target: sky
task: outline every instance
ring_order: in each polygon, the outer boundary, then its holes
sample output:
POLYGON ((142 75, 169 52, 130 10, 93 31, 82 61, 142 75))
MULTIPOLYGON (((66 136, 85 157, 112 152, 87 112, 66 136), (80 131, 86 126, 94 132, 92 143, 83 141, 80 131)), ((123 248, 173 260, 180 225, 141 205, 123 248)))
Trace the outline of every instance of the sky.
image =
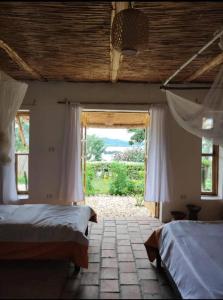
POLYGON ((87 134, 91 135, 94 134, 98 136, 99 137, 105 137, 113 139, 118 139, 122 140, 129 141, 130 138, 133 133, 128 133, 127 129, 115 129, 109 128, 111 129, 101 128, 88 128, 87 130, 87 134))

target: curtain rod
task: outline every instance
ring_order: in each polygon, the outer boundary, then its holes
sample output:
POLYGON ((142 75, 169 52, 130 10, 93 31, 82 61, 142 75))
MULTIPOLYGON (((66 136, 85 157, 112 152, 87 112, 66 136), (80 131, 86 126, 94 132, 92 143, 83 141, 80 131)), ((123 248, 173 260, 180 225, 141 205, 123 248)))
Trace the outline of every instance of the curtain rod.
POLYGON ((213 39, 212 39, 206 44, 195 54, 188 60, 182 65, 180 67, 176 72, 167 79, 163 85, 164 86, 166 86, 169 82, 170 81, 181 71, 195 59, 200 54, 206 49, 214 42, 223 34, 223 28, 219 33, 215 35, 213 39))
POLYGON ((86 105, 95 105, 99 106, 100 105, 117 106, 144 106, 154 104, 166 104, 166 102, 165 101, 161 102, 156 102, 138 103, 128 103, 124 102, 114 103, 104 103, 106 102, 101 103, 85 102, 73 102, 66 99, 59 101, 57 101, 57 104, 64 104, 68 103, 69 104, 86 105))
POLYGON ((209 89, 212 87, 210 86, 198 86, 190 87, 186 86, 188 87, 184 87, 180 86, 182 87, 177 86, 173 87, 175 86, 165 86, 163 85, 159 87, 161 88, 159 89, 164 90, 200 90, 205 89, 203 90, 209 89))

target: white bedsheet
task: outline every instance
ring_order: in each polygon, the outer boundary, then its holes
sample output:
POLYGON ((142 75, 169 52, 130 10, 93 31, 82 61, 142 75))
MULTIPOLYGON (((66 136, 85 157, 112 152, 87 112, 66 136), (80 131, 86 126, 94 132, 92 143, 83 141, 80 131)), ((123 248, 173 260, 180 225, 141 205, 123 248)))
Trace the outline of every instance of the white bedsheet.
POLYGON ((36 204, 26 204, 24 205, 0 205, 0 242, 4 241, 23 242, 49 242, 74 241, 84 245, 88 245, 88 240, 85 234, 89 219, 95 212, 88 206, 74 206, 58 205, 36 204))
POLYGON ((159 248, 161 257, 175 282, 180 292, 183 299, 223 299, 223 222, 212 222, 178 221, 174 221, 165 225, 162 231, 159 248))

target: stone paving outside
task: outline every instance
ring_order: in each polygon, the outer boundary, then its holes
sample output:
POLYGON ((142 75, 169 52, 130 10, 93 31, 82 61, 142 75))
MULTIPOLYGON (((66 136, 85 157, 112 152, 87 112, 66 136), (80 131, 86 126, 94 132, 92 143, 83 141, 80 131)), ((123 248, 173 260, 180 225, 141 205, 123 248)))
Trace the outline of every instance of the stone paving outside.
POLYGON ((148 216, 148 210, 145 206, 140 206, 142 207, 136 206, 136 199, 132 197, 126 196, 113 196, 107 195, 109 196, 96 196, 86 197, 85 201, 86 205, 88 205, 94 209, 97 214, 98 218, 98 219, 107 218, 112 218, 110 217, 119 218, 117 217, 124 218, 147 218, 148 216))
MULTIPOLYGON (((80 273, 76 276, 72 275, 68 278, 61 297, 63 299, 67 298, 72 299, 173 299, 175 296, 171 288, 163 271, 159 271, 149 262, 145 248, 143 244, 154 229, 161 225, 158 220, 150 217, 145 212, 145 208, 138 210, 136 216, 131 215, 133 211, 128 210, 126 216, 122 215, 126 208, 121 205, 119 199, 115 209, 109 211, 110 207, 106 199, 103 205, 96 203, 94 198, 91 205, 99 216, 100 221, 97 224, 93 223, 89 223, 89 269, 82 269, 80 273), (113 214, 115 210, 118 212, 116 218, 113 214), (106 216, 110 213, 110 217, 106 216)), ((132 207, 134 211, 136 207, 132 207)))

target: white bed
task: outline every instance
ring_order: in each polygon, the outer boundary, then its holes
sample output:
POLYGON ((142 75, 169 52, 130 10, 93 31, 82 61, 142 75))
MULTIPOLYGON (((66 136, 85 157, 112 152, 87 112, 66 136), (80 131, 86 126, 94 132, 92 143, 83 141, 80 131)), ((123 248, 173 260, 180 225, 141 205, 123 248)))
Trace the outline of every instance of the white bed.
POLYGON ((183 299, 223 299, 223 222, 173 221, 163 226, 159 241, 159 253, 164 264, 175 283, 183 299))
POLYGON ((89 220, 96 221, 96 213, 88 206, 76 206, 58 205, 36 204, 26 204, 24 205, 0 205, 0 259, 69 259, 74 262, 76 266, 84 267, 88 267, 88 239, 85 233, 89 220))

